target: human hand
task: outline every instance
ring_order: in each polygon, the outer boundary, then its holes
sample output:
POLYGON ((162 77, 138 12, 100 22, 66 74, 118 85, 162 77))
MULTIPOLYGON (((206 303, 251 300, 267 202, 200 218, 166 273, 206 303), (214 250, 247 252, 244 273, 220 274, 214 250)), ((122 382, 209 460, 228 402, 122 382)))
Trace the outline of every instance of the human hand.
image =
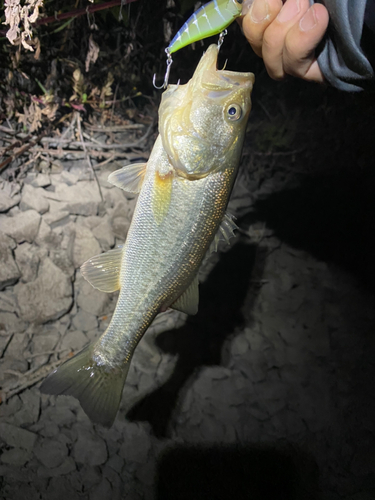
POLYGON ((328 25, 329 17, 327 9, 321 4, 314 4, 311 8, 308 0, 255 0, 244 0, 243 15, 239 20, 246 37, 256 54, 263 58, 267 70, 270 76, 275 79, 283 79, 287 74, 312 81, 323 82, 324 78, 315 56, 315 49, 323 37, 328 25))

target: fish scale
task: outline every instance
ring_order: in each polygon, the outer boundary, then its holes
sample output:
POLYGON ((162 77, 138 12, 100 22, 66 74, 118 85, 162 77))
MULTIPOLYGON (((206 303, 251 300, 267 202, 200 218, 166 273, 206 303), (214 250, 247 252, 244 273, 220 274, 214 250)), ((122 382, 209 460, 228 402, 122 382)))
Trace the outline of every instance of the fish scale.
POLYGON ((124 246, 89 259, 81 268, 83 276, 95 287, 106 292, 120 290, 115 310, 109 325, 100 338, 50 374, 40 387, 43 392, 55 394, 68 394, 77 398, 84 410, 93 422, 111 427, 119 408, 123 388, 135 348, 157 314, 169 307, 194 315, 198 309, 198 272, 203 259, 212 246, 216 247, 219 233, 228 241, 235 225, 225 212, 239 163, 246 125, 251 105, 250 96, 254 75, 216 69, 218 50, 217 45, 211 45, 202 58, 191 80, 185 85, 170 85, 163 95, 159 111, 159 134, 147 163, 126 166, 110 175, 108 180, 116 186, 139 194, 133 217, 124 246))

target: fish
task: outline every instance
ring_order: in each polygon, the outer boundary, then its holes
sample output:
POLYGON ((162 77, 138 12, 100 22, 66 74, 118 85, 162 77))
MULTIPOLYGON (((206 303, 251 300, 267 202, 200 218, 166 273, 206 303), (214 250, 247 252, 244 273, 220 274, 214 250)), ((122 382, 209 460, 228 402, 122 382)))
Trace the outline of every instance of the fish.
POLYGON ((174 37, 167 48, 168 53, 171 54, 192 43, 214 35, 218 34, 224 30, 238 17, 242 15, 243 0, 212 0, 201 7, 191 15, 174 37))
POLYGON ((251 93, 254 81, 254 74, 217 69, 218 46, 212 44, 203 55, 190 81, 186 84, 169 85, 163 93, 159 110, 159 133, 147 162, 128 165, 110 174, 108 180, 119 188, 139 194, 129 230, 124 245, 90 259, 81 266, 82 275, 96 288, 105 292, 120 290, 116 307, 109 325, 101 337, 52 372, 41 385, 41 391, 50 394, 71 395, 78 399, 84 411, 93 422, 109 427, 114 423, 121 401, 123 388, 135 348, 157 314, 169 307, 191 315, 197 313, 199 300, 198 273, 204 257, 216 248, 219 237, 229 240, 236 226, 226 208, 238 168, 247 122, 251 107, 251 93))

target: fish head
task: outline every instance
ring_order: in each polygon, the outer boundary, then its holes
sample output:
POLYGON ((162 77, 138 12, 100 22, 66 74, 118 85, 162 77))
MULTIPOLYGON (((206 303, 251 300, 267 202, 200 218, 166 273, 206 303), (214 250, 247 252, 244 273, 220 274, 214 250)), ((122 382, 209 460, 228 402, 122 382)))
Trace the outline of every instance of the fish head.
POLYGON ((255 76, 251 73, 236 72, 225 70, 217 70, 218 45, 211 45, 201 59, 191 80, 186 85, 169 85, 163 96, 159 111, 159 130, 164 148, 177 174, 189 178, 202 178, 213 172, 238 164, 241 152, 247 122, 251 107, 251 92, 255 76))

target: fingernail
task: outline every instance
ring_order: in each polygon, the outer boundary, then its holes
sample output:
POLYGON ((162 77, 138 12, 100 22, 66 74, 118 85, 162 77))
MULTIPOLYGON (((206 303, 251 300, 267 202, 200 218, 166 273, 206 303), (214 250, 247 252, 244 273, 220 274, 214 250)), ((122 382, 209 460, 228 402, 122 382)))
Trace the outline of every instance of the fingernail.
POLYGON ((283 23, 289 21, 294 17, 300 12, 299 0, 287 0, 277 17, 278 21, 283 23))
POLYGON ((301 19, 299 24, 301 31, 306 31, 304 32, 311 30, 317 23, 315 12, 313 7, 312 7, 308 9, 308 10, 301 19))
POLYGON ((251 8, 250 12, 250 16, 253 22, 258 23, 262 22, 263 21, 268 17, 269 11, 268 1, 266 0, 255 0, 251 8))

